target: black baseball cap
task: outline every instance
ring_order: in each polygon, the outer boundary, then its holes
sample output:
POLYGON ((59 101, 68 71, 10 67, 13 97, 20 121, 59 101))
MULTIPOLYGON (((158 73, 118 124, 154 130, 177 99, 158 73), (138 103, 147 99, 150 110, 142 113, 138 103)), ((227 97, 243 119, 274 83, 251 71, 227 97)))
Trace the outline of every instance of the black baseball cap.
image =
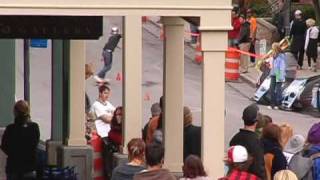
POLYGON ((243 112, 242 118, 244 122, 244 124, 249 126, 255 124, 253 123, 257 122, 257 118, 259 110, 259 108, 255 103, 253 104, 252 104, 246 107, 243 112))

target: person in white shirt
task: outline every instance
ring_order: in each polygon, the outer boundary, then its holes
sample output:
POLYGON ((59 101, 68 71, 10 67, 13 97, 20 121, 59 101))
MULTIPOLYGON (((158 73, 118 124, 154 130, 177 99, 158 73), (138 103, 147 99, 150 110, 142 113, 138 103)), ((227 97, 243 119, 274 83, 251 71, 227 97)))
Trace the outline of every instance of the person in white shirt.
POLYGON ((308 64, 309 70, 312 70, 311 64, 311 60, 312 58, 314 63, 313 67, 313 70, 316 71, 316 62, 318 54, 317 47, 319 32, 318 26, 317 28, 315 25, 315 20, 310 18, 306 20, 306 23, 308 27, 306 34, 305 45, 304 49, 305 49, 308 60, 308 64))
POLYGON ((110 125, 115 108, 108 100, 110 95, 110 91, 111 91, 109 87, 104 85, 99 87, 99 98, 92 104, 91 111, 96 117, 95 123, 98 135, 103 138, 108 136, 108 132, 110 131, 110 125))

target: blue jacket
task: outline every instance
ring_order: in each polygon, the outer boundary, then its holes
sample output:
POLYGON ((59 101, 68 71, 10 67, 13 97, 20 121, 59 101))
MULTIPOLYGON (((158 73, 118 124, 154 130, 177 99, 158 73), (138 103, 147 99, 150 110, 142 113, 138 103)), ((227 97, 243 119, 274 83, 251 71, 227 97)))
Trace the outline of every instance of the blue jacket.
POLYGON ((285 81, 286 69, 286 55, 284 53, 280 53, 278 56, 274 57, 273 64, 272 62, 272 67, 270 72, 270 76, 275 76, 276 78, 276 82, 283 82, 285 81))

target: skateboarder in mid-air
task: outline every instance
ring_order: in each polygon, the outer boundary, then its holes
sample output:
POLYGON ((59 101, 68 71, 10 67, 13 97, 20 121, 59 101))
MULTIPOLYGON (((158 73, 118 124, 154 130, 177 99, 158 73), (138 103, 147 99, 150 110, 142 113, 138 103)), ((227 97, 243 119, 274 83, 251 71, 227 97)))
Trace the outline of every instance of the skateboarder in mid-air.
POLYGON ((98 84, 104 84, 109 82, 109 80, 107 79, 105 79, 106 74, 112 67, 113 56, 113 52, 117 46, 122 36, 119 32, 119 28, 117 27, 112 27, 111 31, 111 35, 108 40, 108 41, 105 45, 102 52, 102 58, 104 62, 104 66, 94 77, 98 84))

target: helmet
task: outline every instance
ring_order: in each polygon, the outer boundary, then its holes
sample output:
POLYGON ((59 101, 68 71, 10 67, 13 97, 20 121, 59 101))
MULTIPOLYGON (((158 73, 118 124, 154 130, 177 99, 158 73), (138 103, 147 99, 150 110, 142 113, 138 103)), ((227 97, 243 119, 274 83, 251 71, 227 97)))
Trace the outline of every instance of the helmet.
POLYGON ((302 11, 300 10, 296 10, 294 14, 297 15, 301 15, 302 13, 302 11))
POLYGON ((111 34, 119 34, 119 28, 115 26, 116 27, 112 27, 111 30, 111 34))

